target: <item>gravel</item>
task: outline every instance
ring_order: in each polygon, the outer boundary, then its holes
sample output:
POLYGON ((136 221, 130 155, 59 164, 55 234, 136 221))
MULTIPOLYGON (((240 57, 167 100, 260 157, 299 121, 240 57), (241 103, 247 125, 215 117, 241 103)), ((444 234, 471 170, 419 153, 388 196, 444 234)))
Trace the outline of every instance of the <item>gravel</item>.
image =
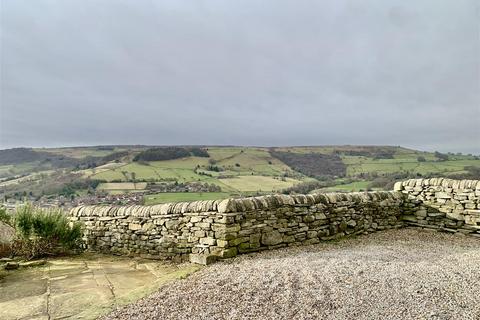
POLYGON ((475 238, 414 229, 391 230, 344 240, 311 246, 294 247, 242 256, 209 266, 185 279, 171 283, 152 295, 115 311, 102 319, 337 319, 480 319, 480 240, 475 238))

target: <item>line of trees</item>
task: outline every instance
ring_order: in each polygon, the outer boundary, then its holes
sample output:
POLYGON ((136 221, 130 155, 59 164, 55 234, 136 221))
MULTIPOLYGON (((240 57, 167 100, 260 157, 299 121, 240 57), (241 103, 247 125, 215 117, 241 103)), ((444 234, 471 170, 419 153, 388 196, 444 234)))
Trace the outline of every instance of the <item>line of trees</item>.
POLYGON ((200 157, 209 157, 208 153, 205 149, 193 147, 194 148, 174 147, 164 147, 160 148, 151 148, 141 152, 134 157, 133 161, 139 162, 142 161, 156 161, 171 160, 176 159, 193 156, 200 157))

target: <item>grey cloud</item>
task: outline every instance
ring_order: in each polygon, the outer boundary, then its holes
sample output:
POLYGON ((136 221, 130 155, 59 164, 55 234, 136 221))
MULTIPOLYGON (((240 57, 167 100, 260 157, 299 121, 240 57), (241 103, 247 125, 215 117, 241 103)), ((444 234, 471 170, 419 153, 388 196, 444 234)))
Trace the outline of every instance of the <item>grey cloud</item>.
POLYGON ((45 1, 3 0, 1 4, 1 110, 0 147, 111 144, 227 144, 260 145, 375 144, 403 145, 423 149, 480 153, 480 74, 479 8, 476 0, 445 1, 427 0, 411 2, 370 0, 366 1, 244 1, 45 1))

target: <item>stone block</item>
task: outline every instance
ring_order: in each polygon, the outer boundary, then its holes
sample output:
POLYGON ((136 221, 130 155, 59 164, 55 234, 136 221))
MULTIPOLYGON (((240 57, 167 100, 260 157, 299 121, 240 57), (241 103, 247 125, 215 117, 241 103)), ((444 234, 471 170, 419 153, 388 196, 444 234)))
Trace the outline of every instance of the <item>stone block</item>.
POLYGON ((211 225, 210 223, 206 222, 198 222, 200 223, 195 223, 195 226, 199 227, 203 229, 210 229, 211 225))
POLYGON ((309 223, 315 221, 315 216, 313 215, 307 215, 303 217, 303 221, 307 223, 309 223))
POLYGON ((463 215, 463 211, 455 210, 452 212, 446 213, 446 217, 453 220, 458 220, 463 221, 464 219, 463 215))
POLYGON ((199 242, 202 244, 208 245, 210 246, 214 246, 216 243, 216 239, 208 237, 204 238, 201 238, 199 242))
POLYGON ((347 222, 347 226, 353 228, 357 225, 357 222, 354 220, 350 220, 347 222))
POLYGON ((246 252, 250 250, 250 244, 248 243, 242 243, 238 245, 238 251, 241 252, 246 252))
POLYGON ((429 215, 427 216, 434 218, 444 217, 447 214, 440 212, 432 212, 427 214, 429 215))
POLYGON ((236 246, 240 244, 241 243, 249 242, 250 241, 250 237, 240 237, 228 241, 228 245, 231 246, 236 246))
POLYGON ((238 251, 236 247, 232 247, 232 248, 225 249, 221 251, 221 257, 224 258, 228 258, 235 257, 237 255, 238 251))
POLYGON ((225 229, 224 229, 226 233, 237 232, 241 230, 241 229, 240 225, 236 224, 236 225, 225 227, 225 229))
POLYGON ((261 243, 268 246, 275 245, 276 245, 282 242, 282 236, 278 231, 274 230, 274 231, 262 234, 261 243))
POLYGON ((316 238, 317 236, 317 231, 307 231, 307 238, 311 239, 312 238, 316 238))
POLYGON ((130 223, 128 229, 131 230, 135 230, 133 231, 139 230, 143 227, 139 224, 135 223, 130 223))
POLYGON ((400 180, 398 183, 397 181, 394 185, 394 191, 399 191, 403 190, 402 182, 400 180))
POLYGON ((176 229, 180 222, 177 220, 168 220, 165 222, 165 226, 167 230, 174 229, 176 229))
POLYGON ((315 219, 320 220, 327 219, 327 216, 324 214, 326 213, 318 212, 316 213, 315 214, 315 219))
POLYGON ((189 261, 192 263, 204 265, 208 265, 213 263, 219 259, 220 258, 216 255, 206 254, 190 254, 189 257, 189 261))
POLYGON ((151 222, 150 222, 143 224, 142 229, 142 230, 146 231, 150 231, 154 229, 155 228, 155 224, 151 222))
POLYGON ((255 234, 251 234, 249 238, 249 240, 250 244, 260 244, 261 236, 260 232, 255 234))
POLYGON ((451 199, 451 194, 449 194, 445 192, 436 192, 435 195, 436 198, 441 199, 451 199))
POLYGON ((228 245, 228 241, 223 240, 219 239, 215 240, 217 241, 217 246, 220 247, 227 247, 228 245))

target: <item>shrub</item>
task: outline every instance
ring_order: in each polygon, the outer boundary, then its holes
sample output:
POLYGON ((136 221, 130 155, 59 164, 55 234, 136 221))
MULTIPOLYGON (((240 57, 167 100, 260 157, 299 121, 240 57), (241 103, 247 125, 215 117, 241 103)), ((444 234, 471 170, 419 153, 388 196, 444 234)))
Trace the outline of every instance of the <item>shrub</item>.
POLYGON ((284 194, 294 194, 298 193, 302 194, 306 194, 314 190, 324 188, 330 186, 334 184, 334 181, 323 182, 317 181, 310 181, 306 182, 303 182, 282 190, 281 192, 284 194))
POLYGON ((417 156, 417 161, 420 162, 426 162, 426 158, 423 156, 419 156, 418 158, 417 156))
POLYGON ((206 150, 201 148, 192 148, 188 150, 190 151, 190 152, 193 156, 200 157, 208 157, 210 156, 206 150))
POLYGON ((11 215, 7 213, 6 209, 2 207, 0 207, 0 221, 6 224, 11 226, 12 224, 12 219, 11 215))
POLYGON ((6 257, 11 255, 11 242, 14 235, 14 230, 12 226, 11 227, 12 221, 11 215, 7 213, 6 208, 0 207, 0 257, 6 257))
POLYGON ((377 160, 380 159, 394 159, 394 151, 390 151, 392 150, 388 151, 379 151, 374 154, 373 159, 377 160))
POLYGON ((441 153, 437 151, 436 150, 434 154, 437 159, 437 161, 445 161, 449 160, 449 156, 446 154, 441 153))
POLYGON ((393 189, 393 185, 396 181, 387 176, 382 176, 384 177, 379 177, 374 179, 368 186, 368 188, 379 188, 386 189, 384 188, 393 189))
POLYGON ((120 152, 115 152, 105 156, 101 159, 105 162, 108 162, 113 161, 120 160, 120 159, 129 155, 129 152, 127 151, 118 151, 120 152))
POLYGON ((81 244, 82 231, 80 223, 70 223, 63 211, 59 209, 43 209, 34 207, 28 204, 16 210, 15 219, 16 239, 13 245, 14 254, 24 256, 29 259, 47 255, 53 255, 80 248, 81 244))
POLYGON ((208 171, 220 172, 224 171, 222 167, 215 165, 209 165, 207 168, 208 171))
POLYGON ((449 175, 449 178, 456 179, 460 179, 458 180, 465 179, 476 180, 480 179, 480 167, 472 166, 465 166, 464 169, 467 172, 449 175))

